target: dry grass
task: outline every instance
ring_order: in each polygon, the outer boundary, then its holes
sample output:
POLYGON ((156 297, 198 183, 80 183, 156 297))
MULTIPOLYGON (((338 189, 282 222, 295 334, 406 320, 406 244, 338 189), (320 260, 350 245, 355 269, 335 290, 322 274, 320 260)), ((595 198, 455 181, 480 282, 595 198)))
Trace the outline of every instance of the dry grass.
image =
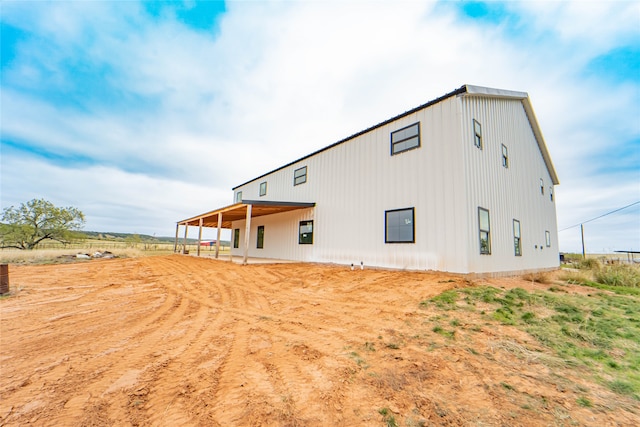
MULTIPOLYGON (((4 249, 0 251, 0 263, 9 264, 52 264, 66 262, 74 260, 73 256, 77 254, 87 254, 91 255, 98 251, 102 252, 104 251, 97 248, 86 248, 82 249, 46 249, 30 250, 4 249)), ((155 252, 146 252, 136 248, 119 248, 117 249, 109 249, 116 257, 125 258, 138 257, 158 254, 155 252)))
POLYGON ((522 278, 529 281, 545 284, 550 284, 551 280, 549 274, 545 272, 533 272, 535 273, 531 273, 523 275, 522 278))

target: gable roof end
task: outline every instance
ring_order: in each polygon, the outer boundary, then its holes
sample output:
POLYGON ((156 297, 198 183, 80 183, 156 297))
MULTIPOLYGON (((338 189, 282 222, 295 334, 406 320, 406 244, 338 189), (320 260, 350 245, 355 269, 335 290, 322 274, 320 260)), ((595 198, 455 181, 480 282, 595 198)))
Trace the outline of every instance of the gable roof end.
POLYGON ((558 185, 559 181, 543 136, 529 97, 528 93, 498 89, 469 85, 465 85, 466 91, 461 96, 478 96, 494 98, 516 99, 521 101, 535 137, 542 156, 551 178, 554 185, 558 185))

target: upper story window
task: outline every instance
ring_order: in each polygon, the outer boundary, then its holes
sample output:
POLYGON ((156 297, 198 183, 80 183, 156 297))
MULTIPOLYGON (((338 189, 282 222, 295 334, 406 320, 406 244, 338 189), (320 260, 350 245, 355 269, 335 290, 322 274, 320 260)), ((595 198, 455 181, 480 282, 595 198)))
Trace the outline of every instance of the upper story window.
POLYGON ((540 179, 540 190, 542 195, 544 195, 544 181, 541 177, 540 179))
POLYGON ((474 143, 477 148, 481 149, 483 148, 482 135, 482 130, 481 125, 478 121, 474 119, 473 121, 474 135, 474 143))
POLYGON ((478 208, 479 234, 480 254, 491 254, 490 224, 489 210, 479 207, 478 208))
POLYGON ((306 182, 307 180, 307 167, 305 166, 303 167, 295 170, 294 173, 294 186, 302 184, 306 182))
POLYGON ((550 247, 551 245, 551 236, 549 231, 545 231, 545 239, 546 247, 550 247))
POLYGON ((259 196, 265 196, 267 192, 267 181, 260 183, 259 192, 259 196))
POLYGON ((236 193, 235 202, 238 203, 242 202, 242 191, 239 191, 236 193))
POLYGON ((508 168, 509 166, 508 154, 508 150, 506 146, 503 143, 502 146, 502 163, 503 167, 508 168))
POLYGON ((419 122, 398 130, 391 133, 391 156, 411 149, 420 147, 420 124, 419 122))
POLYGON ((549 187, 549 189, 550 201, 553 202, 554 200, 553 187, 549 187))
POLYGON ((415 243, 414 207, 405 209, 385 211, 385 243, 415 243))

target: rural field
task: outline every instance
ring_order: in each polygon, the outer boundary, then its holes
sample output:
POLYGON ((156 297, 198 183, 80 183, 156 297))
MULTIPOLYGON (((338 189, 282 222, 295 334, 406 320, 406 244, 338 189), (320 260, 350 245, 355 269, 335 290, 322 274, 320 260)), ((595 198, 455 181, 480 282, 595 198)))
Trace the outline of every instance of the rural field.
POLYGON ((269 264, 244 266, 180 254, 119 259, 95 260, 54 265, 10 265, 11 295, 0 298, 0 425, 91 426, 111 425, 234 426, 631 426, 640 425, 640 319, 638 294, 619 294, 578 284, 579 280, 561 280, 562 271, 550 274, 548 278, 526 277, 469 280, 460 276, 440 273, 391 271, 308 264, 269 264))

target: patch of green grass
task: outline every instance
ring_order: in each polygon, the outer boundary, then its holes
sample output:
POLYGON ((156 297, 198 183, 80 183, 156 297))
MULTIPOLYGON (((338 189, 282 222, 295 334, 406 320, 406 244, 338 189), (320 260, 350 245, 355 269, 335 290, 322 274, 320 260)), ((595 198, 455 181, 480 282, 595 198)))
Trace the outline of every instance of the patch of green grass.
POLYGON ((436 305, 439 308, 447 310, 455 309, 458 294, 456 290, 448 290, 428 300, 423 301, 419 304, 422 306, 427 306, 431 303, 436 305))
POLYGON ((432 331, 439 334, 443 336, 451 339, 455 338, 455 330, 453 331, 446 330, 441 327, 437 325, 433 327, 432 331))
POLYGON ((378 410, 378 413, 382 415, 383 416, 383 420, 386 424, 387 427, 396 427, 398 426, 396 421, 393 415, 391 415, 391 411, 387 408, 386 407, 378 410))
POLYGON ((504 388, 508 390, 515 390, 514 387, 507 383, 503 382, 501 382, 500 385, 504 388))
MULTIPOLYGON (((586 368, 595 380, 607 386, 616 393, 640 400, 640 295, 606 293, 597 291, 592 294, 584 295, 566 292, 559 293, 546 290, 531 292, 519 288, 507 290, 484 286, 475 286, 449 292, 444 301, 463 301, 469 304, 483 304, 482 315, 489 327, 493 321, 516 327, 527 332, 556 354, 555 363, 560 360, 564 366, 586 368), (451 292, 457 293, 458 297, 451 296, 451 292)), ((449 338, 454 338, 455 331, 449 331, 442 327, 437 320, 432 320, 432 331, 449 338)), ((448 322, 453 326, 459 325, 455 318, 448 322)), ((599 284, 617 289, 624 287, 599 284)), ((435 315, 434 319, 442 321, 442 317, 435 315)), ((481 330, 472 326, 471 331, 481 330)), ((632 286, 623 289, 635 290, 632 286)))
POLYGON ((359 366, 365 369, 367 369, 369 366, 366 362, 357 352, 353 351, 348 355, 356 362, 356 364, 359 366))
POLYGON ((588 398, 581 396, 576 401, 578 404, 579 405, 583 407, 592 407, 592 403, 588 398))

